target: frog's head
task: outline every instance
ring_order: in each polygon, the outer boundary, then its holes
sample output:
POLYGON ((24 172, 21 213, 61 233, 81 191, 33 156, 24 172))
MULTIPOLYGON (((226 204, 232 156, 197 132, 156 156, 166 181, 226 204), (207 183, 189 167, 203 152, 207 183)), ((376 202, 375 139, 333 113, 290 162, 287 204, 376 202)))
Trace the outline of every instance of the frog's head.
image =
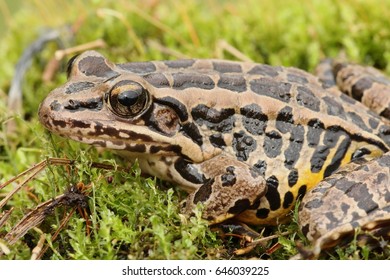
MULTIPOLYGON (((172 74, 166 75, 157 71, 154 62, 145 62, 122 64, 115 65, 95 51, 88 51, 76 57, 69 62, 68 77, 67 83, 51 92, 42 103, 39 110, 39 117, 42 124, 50 130, 62 136, 86 143, 117 150, 121 150, 138 156, 148 154, 183 157, 195 162, 201 162, 220 153, 219 143, 223 144, 224 140, 222 133, 211 135, 200 123, 222 117, 214 114, 213 104, 205 97, 205 93, 194 94, 195 88, 175 89, 173 84, 179 82, 178 78, 174 79, 172 74)), ((189 77, 180 76, 184 79, 189 77)))

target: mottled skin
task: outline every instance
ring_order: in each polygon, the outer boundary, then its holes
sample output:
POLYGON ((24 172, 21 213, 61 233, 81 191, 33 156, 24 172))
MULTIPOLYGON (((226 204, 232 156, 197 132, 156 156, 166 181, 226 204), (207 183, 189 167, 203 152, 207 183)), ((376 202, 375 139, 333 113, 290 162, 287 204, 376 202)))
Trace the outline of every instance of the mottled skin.
MULTIPOLYGON (((203 217, 216 224, 230 218, 246 223, 269 225, 286 220, 298 197, 302 197, 322 180, 352 161, 375 159, 388 151, 390 142, 390 128, 387 122, 365 106, 339 91, 337 87, 360 97, 363 102, 365 93, 385 80, 379 77, 368 82, 347 72, 349 65, 325 63, 320 79, 296 68, 273 67, 268 65, 217 60, 189 60, 142 62, 114 64, 96 52, 90 51, 82 54, 70 62, 68 83, 54 90, 42 103, 39 112, 41 122, 50 130, 60 135, 82 142, 116 150, 131 161, 138 159, 141 168, 144 172, 175 183, 190 193, 185 209, 188 214, 198 202, 204 204, 203 217)), ((387 116, 386 107, 379 107, 375 101, 370 106, 383 117, 387 116)), ((377 100, 386 100, 386 93, 377 100)))
POLYGON ((365 232, 369 232, 374 236, 386 239, 390 239, 390 154, 388 153, 378 159, 367 162, 363 159, 352 163, 342 168, 336 173, 326 178, 317 185, 303 200, 300 206, 299 221, 303 232, 314 244, 313 248, 308 257, 317 257, 320 252, 323 248, 331 247, 344 238, 352 235, 358 227, 365 232))

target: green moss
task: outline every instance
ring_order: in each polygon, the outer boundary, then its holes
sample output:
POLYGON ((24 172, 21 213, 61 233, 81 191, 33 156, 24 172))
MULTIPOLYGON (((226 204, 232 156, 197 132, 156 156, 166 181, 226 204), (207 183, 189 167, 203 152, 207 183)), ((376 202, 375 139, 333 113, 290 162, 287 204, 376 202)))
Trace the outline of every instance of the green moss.
MULTIPOLYGON (((169 188, 162 182, 142 177, 136 165, 128 173, 90 168, 90 162, 107 162, 120 166, 127 166, 126 162, 109 152, 98 152, 93 148, 50 135, 38 123, 36 113, 40 102, 48 92, 66 80, 65 59, 51 82, 42 82, 42 74, 49 60, 54 56, 55 44, 51 43, 35 58, 23 84, 23 111, 20 116, 10 113, 6 107, 6 93, 9 89, 15 66, 23 51, 47 28, 61 29, 63 45, 70 47, 103 38, 107 46, 100 51, 115 62, 168 59, 180 57, 211 57, 237 59, 234 54, 221 48, 220 39, 227 42, 252 60, 277 65, 290 65, 312 71, 320 59, 329 56, 333 57, 343 52, 353 61, 373 65, 390 73, 390 30, 389 25, 390 3, 378 0, 370 1, 308 1, 276 0, 259 2, 255 0, 239 1, 146 1, 58 1, 51 0, 42 5, 40 1, 22 3, 10 20, 2 23, 8 30, 1 35, 0 58, 2 65, 0 72, 0 177, 2 182, 47 157, 65 157, 78 160, 76 168, 50 167, 15 196, 7 205, 16 209, 9 222, 0 231, 0 237, 27 212, 38 204, 64 192, 70 185, 82 182, 93 191, 88 195, 90 234, 83 217, 76 212, 54 242, 50 236, 59 225, 65 211, 59 209, 39 227, 48 234, 46 238, 50 248, 43 257, 49 259, 187 259, 232 258, 231 251, 240 244, 235 240, 222 242, 199 216, 187 219, 179 214, 179 205, 185 196, 179 189, 169 188), (11 120, 15 120, 15 134, 8 133, 5 128, 11 120), (76 31, 73 37, 66 30, 70 25, 76 31)), ((271 254, 267 250, 278 241, 266 242, 265 248, 259 247, 243 258, 259 256, 275 259, 286 259, 296 254, 295 241, 308 245, 299 231, 296 222, 266 232, 276 234, 288 231, 289 235, 279 238, 280 248, 271 254)), ((384 253, 374 253, 352 242, 348 248, 339 248, 324 255, 324 258, 388 258, 388 245, 384 253)), ((28 259, 41 234, 31 229, 27 235, 13 246, 9 255, 0 257, 4 259, 28 259)), ((10 191, 11 186, 0 192, 0 196, 10 191)))

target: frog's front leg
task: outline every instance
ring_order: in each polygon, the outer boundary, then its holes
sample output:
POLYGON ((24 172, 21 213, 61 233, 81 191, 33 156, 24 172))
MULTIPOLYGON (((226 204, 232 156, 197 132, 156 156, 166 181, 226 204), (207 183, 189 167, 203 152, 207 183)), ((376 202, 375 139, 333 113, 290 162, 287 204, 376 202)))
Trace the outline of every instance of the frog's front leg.
POLYGON ((190 214, 194 208, 198 203, 203 203, 203 208, 202 217, 206 219, 212 224, 219 223, 227 219, 231 218, 255 205, 266 192, 266 186, 265 179, 258 173, 246 164, 230 157, 226 156, 218 156, 202 163, 197 166, 199 170, 206 178, 206 182, 198 189, 188 196, 184 212, 190 214))

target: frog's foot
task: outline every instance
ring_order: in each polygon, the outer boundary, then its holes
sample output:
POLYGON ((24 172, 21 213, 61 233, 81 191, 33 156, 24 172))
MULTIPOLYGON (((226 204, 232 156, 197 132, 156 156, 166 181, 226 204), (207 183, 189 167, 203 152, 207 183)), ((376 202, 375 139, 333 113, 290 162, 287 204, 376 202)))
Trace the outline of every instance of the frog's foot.
POLYGON ((306 251, 301 251, 312 258, 317 258, 322 249, 329 248, 334 246, 347 236, 359 235, 376 237, 382 240, 390 240, 390 151, 381 157, 368 162, 363 159, 351 163, 347 165, 334 174, 324 180, 304 197, 300 206, 299 219, 298 221, 302 231, 313 244, 312 252, 306 251))
POLYGON ((228 157, 220 156, 200 164, 200 168, 208 179, 200 188, 188 196, 184 212, 190 214, 197 203, 203 203, 203 208, 202 217, 207 220, 212 224, 219 223, 233 217, 238 214, 256 205, 266 192, 266 183, 263 177, 253 169, 246 164, 237 160, 228 157))

